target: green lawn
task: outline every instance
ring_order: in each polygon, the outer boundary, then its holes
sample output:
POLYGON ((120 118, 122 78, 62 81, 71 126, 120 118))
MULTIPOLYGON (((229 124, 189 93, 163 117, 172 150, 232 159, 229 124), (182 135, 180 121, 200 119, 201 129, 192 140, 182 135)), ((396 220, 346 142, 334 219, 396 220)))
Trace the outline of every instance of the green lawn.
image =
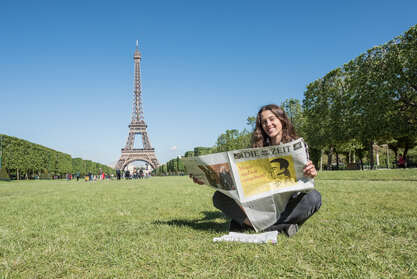
POLYGON ((417 278, 417 170, 322 172, 316 182, 316 188, 322 193, 323 205, 319 212, 309 220, 292 239, 279 234, 278 244, 213 243, 212 239, 227 233, 227 221, 211 204, 212 189, 194 184, 186 177, 153 178, 144 180, 90 182, 44 181, 0 182, 0 278, 417 278))
POLYGON ((318 180, 370 180, 377 181, 381 180, 388 181, 413 181, 417 182, 417 169, 383 169, 379 170, 351 171, 348 170, 344 171, 325 171, 319 172, 318 180))

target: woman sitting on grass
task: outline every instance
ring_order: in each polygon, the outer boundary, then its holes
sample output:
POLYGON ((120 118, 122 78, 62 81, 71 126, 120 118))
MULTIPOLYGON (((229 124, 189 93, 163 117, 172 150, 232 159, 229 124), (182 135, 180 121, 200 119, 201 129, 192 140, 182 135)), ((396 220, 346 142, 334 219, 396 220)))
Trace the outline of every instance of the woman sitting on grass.
MULTIPOLYGON (((253 135, 253 142, 252 147, 262 147, 276 145, 289 142, 298 138, 296 134, 293 126, 283 110, 276 105, 272 104, 261 107, 257 115, 256 126, 253 135)), ((280 214, 278 219, 275 224, 265 230, 266 231, 276 230, 287 234, 287 236, 292 236, 297 232, 299 227, 319 209, 321 205, 321 196, 319 192, 314 189, 306 193, 302 192, 293 195, 289 200, 284 211, 280 214)), ((216 191, 213 197, 213 202, 214 206, 222 211, 227 217, 231 219, 230 227, 230 231, 241 231, 253 228, 243 209, 231 198, 220 192, 216 191)), ((311 161, 308 161, 304 168, 304 176, 313 178, 318 175, 316 169, 311 161)))

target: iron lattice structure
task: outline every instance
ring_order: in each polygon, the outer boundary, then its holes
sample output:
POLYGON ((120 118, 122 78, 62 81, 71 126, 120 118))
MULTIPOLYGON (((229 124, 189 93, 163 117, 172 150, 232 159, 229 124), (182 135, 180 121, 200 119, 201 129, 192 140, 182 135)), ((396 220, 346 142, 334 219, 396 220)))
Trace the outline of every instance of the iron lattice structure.
POLYGON ((136 49, 134 55, 134 91, 133 110, 131 122, 128 126, 129 128, 129 133, 126 145, 125 147, 121 149, 121 156, 116 165, 115 168, 123 171, 129 163, 136 161, 143 161, 149 164, 154 169, 158 167, 159 163, 156 157, 154 148, 151 145, 147 133, 147 126, 144 120, 143 113, 141 95, 140 63, 141 57, 138 47, 138 43, 136 43, 136 49), (134 148, 135 139, 138 135, 142 137, 143 148, 134 148))

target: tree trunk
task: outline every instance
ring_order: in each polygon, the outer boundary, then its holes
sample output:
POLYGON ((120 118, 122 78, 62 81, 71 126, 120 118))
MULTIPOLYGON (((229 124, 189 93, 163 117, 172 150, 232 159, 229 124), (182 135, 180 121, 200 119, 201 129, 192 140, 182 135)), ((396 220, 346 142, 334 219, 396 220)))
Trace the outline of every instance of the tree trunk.
POLYGON ((361 170, 364 170, 363 161, 364 154, 364 150, 360 149, 357 149, 359 150, 356 150, 354 156, 357 153, 360 164, 361 170))
POLYGON ((409 146, 407 142, 404 149, 403 157, 405 161, 405 168, 407 168, 407 155, 409 148, 409 146))
POLYGON ((320 163, 320 171, 324 170, 323 169, 323 150, 321 150, 320 163))
POLYGON ((333 147, 330 147, 330 149, 328 155, 328 159, 327 166, 328 170, 332 170, 332 159, 333 147))
POLYGON ((339 170, 339 155, 337 151, 335 151, 336 159, 336 169, 339 170))
POLYGON ((373 144, 371 141, 370 146, 370 151, 369 149, 370 153, 369 156, 370 164, 370 168, 371 170, 374 169, 374 155, 373 144))

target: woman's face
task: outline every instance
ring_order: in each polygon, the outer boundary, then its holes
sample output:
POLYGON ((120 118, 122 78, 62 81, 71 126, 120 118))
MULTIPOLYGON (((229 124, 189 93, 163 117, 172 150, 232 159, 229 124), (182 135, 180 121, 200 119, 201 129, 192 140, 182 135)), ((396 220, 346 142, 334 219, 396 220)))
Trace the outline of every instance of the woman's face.
POLYGON ((270 138, 273 144, 279 144, 281 140, 282 134, 282 125, 280 120, 269 110, 266 110, 261 112, 261 124, 264 131, 270 138))

